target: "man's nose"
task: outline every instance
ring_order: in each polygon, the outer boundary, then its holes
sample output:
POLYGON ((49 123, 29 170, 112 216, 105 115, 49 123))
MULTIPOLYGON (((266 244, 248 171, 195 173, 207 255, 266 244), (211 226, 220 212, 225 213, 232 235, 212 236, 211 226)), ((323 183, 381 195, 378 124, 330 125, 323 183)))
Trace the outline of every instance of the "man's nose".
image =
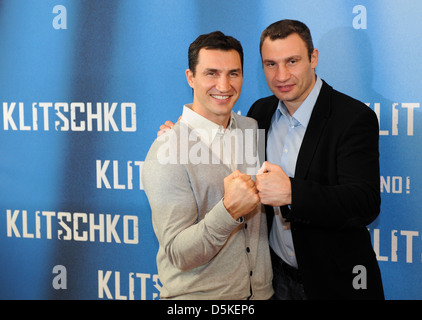
POLYGON ((223 76, 219 78, 216 86, 217 90, 219 90, 221 92, 225 92, 229 91, 231 86, 230 79, 228 77, 224 76, 223 76))
POLYGON ((285 82, 285 81, 289 80, 290 76, 290 73, 287 67, 283 66, 279 66, 277 69, 275 76, 276 80, 281 82, 285 82))

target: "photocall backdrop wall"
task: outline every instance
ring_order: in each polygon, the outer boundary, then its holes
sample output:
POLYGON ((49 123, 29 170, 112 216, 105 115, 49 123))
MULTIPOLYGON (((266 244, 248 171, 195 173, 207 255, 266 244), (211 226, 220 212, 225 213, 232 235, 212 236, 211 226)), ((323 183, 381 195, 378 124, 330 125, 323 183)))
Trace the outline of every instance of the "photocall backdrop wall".
POLYGON ((244 84, 241 97, 234 110, 245 115, 254 100, 272 94, 267 88, 260 61, 259 36, 270 23, 286 18, 301 20, 309 26, 320 55, 317 74, 336 88, 364 102, 377 113, 380 123, 380 150, 382 206, 380 216, 369 228, 382 273, 387 299, 422 299, 422 251, 421 180, 422 110, 421 106, 422 4, 419 0, 321 0, 316 4, 311 0, 256 0, 251 1, 139 0, 2 0, 0 7, 0 299, 159 299, 161 285, 157 273, 155 258, 158 246, 152 227, 150 208, 141 183, 143 161, 160 125, 166 120, 177 120, 184 104, 192 101, 192 92, 185 79, 188 45, 200 34, 220 30, 241 40, 245 53, 244 84))

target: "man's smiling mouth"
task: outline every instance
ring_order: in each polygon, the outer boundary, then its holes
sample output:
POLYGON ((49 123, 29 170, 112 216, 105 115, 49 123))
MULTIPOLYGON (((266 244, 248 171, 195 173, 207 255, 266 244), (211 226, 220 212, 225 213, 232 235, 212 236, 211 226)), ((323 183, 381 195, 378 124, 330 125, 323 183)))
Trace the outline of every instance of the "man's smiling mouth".
POLYGON ((212 97, 219 100, 225 100, 231 97, 230 95, 211 95, 211 97, 212 97))

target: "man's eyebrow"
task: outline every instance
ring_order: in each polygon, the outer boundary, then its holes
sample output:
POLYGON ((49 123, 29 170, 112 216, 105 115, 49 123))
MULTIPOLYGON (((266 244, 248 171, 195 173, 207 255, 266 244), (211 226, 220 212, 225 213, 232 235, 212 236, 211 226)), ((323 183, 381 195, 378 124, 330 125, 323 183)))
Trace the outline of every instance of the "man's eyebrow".
MULTIPOLYGON (((292 56, 291 56, 281 59, 282 61, 287 62, 293 60, 300 60, 302 57, 299 55, 294 55, 292 56)), ((276 63, 276 61, 272 59, 267 59, 263 60, 263 63, 276 63)))
POLYGON ((240 73, 242 73, 242 69, 240 68, 235 68, 237 69, 233 69, 229 71, 231 73, 235 72, 240 73))
MULTIPOLYGON (((221 72, 221 70, 213 68, 206 68, 205 70, 204 68, 204 73, 209 72, 215 72, 213 73, 221 72)), ((230 74, 232 72, 240 72, 243 70, 240 68, 235 68, 237 69, 233 69, 229 70, 230 74)))
POLYGON ((263 63, 274 63, 275 61, 271 59, 267 59, 263 60, 263 63))
POLYGON ((296 60, 300 60, 302 57, 299 55, 295 55, 291 56, 285 59, 285 61, 296 60))
POLYGON ((209 72, 218 72, 218 69, 208 68, 207 67, 204 71, 204 73, 209 72))

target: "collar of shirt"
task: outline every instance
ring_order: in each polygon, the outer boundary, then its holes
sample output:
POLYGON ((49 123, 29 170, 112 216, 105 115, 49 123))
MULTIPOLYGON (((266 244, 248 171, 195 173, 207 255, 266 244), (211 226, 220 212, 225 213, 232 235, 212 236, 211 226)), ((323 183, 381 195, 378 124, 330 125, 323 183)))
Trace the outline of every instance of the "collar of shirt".
POLYGON ((226 128, 211 121, 192 110, 192 104, 186 104, 183 108, 183 113, 180 121, 186 124, 193 130, 200 135, 202 141, 206 142, 209 145, 211 145, 217 135, 217 134, 222 135, 229 133, 233 129, 237 128, 236 121, 232 111, 230 120, 229 124, 226 128))
POLYGON ((310 119, 312 112, 314 106, 319 95, 322 85, 322 80, 316 74, 316 82, 312 90, 308 96, 305 100, 292 116, 290 116, 286 107, 282 101, 279 101, 277 115, 277 119, 283 115, 288 119, 292 126, 302 125, 306 129, 310 119))

